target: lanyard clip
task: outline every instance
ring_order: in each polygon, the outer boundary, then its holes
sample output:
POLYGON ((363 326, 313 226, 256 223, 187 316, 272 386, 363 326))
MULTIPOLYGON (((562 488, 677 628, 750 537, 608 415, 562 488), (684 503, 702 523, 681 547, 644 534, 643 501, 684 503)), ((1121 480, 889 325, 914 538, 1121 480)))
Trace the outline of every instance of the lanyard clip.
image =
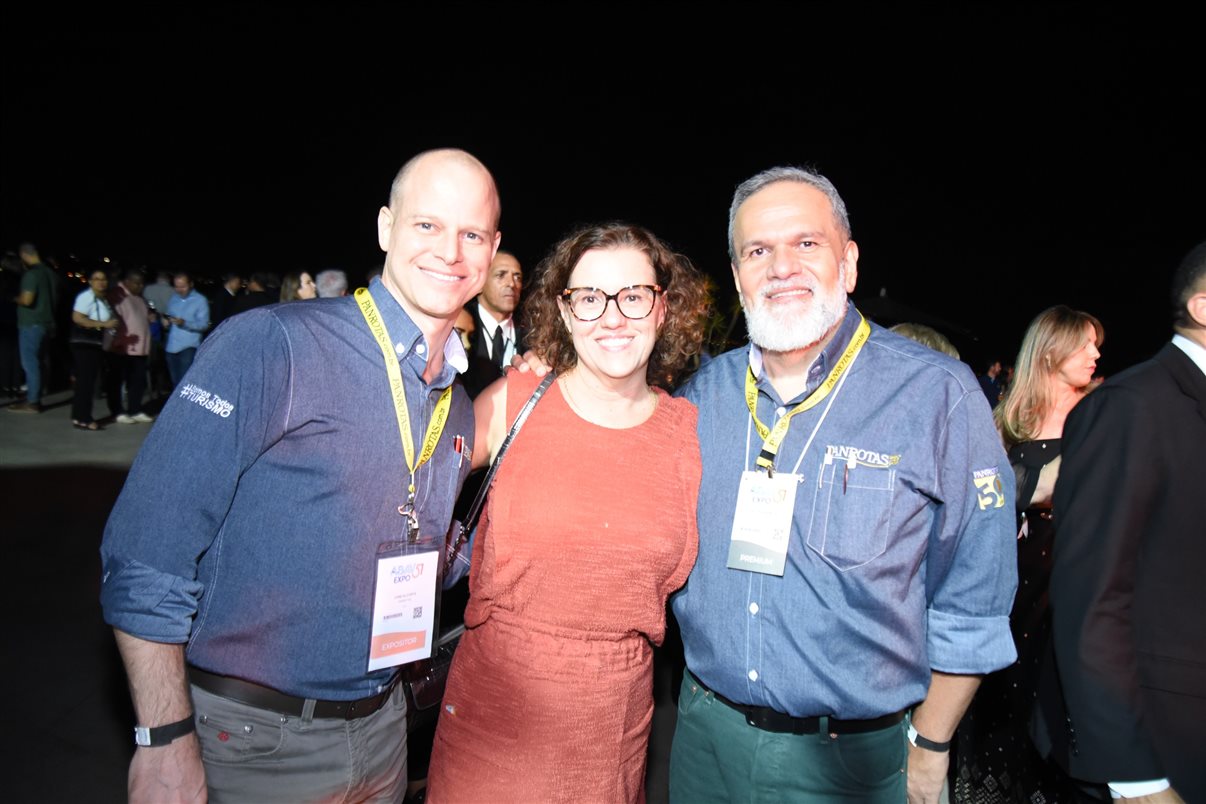
POLYGON ((417 542, 419 537, 419 526, 416 512, 415 512, 413 503, 409 502, 406 504, 398 507, 398 513, 406 519, 405 526, 405 541, 412 544, 417 542))
POLYGON ((768 478, 774 478, 774 462, 775 454, 763 448, 760 452, 756 460, 756 465, 767 470, 768 478))

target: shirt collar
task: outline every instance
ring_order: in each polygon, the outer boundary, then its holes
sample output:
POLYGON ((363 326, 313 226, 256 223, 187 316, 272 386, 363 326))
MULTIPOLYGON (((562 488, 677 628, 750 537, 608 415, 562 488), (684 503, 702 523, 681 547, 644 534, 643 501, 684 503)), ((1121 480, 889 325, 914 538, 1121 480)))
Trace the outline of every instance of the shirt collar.
MULTIPOLYGON (((378 277, 374 277, 367 287, 381 315, 394 346, 399 361, 404 364, 410 355, 415 354, 424 364, 427 360, 427 346, 420 330, 378 277)), ((456 373, 464 373, 468 367, 468 359, 459 337, 452 331, 443 346, 444 368, 432 384, 439 388, 450 384, 456 373)))
POLYGON ((502 325, 504 333, 510 336, 512 329, 512 316, 503 321, 499 321, 477 300, 478 315, 483 324, 486 335, 493 337, 494 330, 498 327, 502 325))
POLYGON ((1206 375, 1206 348, 1189 338, 1177 333, 1172 337, 1172 343, 1186 353, 1202 372, 1206 375))
MULTIPOLYGON (((813 362, 808 371, 807 385, 802 397, 811 394, 823 381, 829 370, 843 353, 854 335, 861 317, 853 304, 847 301, 844 317, 833 337, 813 362)), ((761 348, 751 342, 749 356, 749 364, 755 378, 761 387, 764 380, 763 373, 763 354, 761 348)), ((786 403, 792 400, 782 400, 786 403)))
POLYGON ((453 368, 457 373, 462 374, 466 372, 469 366, 468 357, 464 349, 461 339, 454 330, 452 334, 447 338, 444 348, 444 359, 445 363, 453 368))

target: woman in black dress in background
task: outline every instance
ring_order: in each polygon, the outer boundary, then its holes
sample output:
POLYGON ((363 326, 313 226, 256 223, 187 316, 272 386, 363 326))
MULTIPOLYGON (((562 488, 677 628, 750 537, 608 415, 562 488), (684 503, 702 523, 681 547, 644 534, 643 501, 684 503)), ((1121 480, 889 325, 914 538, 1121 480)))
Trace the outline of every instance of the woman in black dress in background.
POLYGON ((1015 802, 1041 804, 1074 800, 1070 786, 1060 771, 1040 757, 1027 735, 1040 663, 1050 635, 1048 592, 1055 516, 1050 504, 1059 468, 1060 440, 1066 416, 1091 388, 1104 332, 1100 322, 1091 315, 1060 305, 1041 312, 1028 327, 1017 358, 1014 381, 993 413, 1017 478, 1018 550, 1018 589, 1010 619, 1019 659, 1009 667, 985 677, 956 734, 950 781, 953 801, 962 803, 1015 802))

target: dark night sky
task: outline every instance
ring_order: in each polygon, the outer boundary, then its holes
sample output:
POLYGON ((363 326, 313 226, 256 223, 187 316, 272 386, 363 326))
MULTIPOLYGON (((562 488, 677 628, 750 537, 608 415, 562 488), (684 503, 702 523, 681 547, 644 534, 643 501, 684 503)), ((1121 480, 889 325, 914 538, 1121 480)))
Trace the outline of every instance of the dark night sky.
POLYGON ((1149 355, 1167 338, 1166 281, 1179 257, 1206 235, 1206 141, 1200 121, 1206 101, 1200 30, 1187 11, 1160 4, 725 4, 726 14, 706 14, 698 5, 645 3, 567 4, 537 13, 520 4, 452 4, 260 10, 217 4, 80 12, 46 2, 35 12, 7 12, 1 185, 3 248, 34 239, 48 253, 198 271, 346 268, 353 278, 378 261, 374 218, 397 168, 419 149, 447 145, 465 146, 494 170, 503 198, 503 243, 531 270, 556 238, 577 222, 619 217, 647 225, 731 288, 725 249, 726 208, 735 183, 775 163, 812 166, 832 178, 847 201, 861 254, 857 301, 880 292, 968 329, 978 338, 954 337, 970 363, 995 350, 1010 360, 1026 323, 1045 306, 1064 302, 1102 317, 1108 334, 1101 367, 1109 374, 1149 355))

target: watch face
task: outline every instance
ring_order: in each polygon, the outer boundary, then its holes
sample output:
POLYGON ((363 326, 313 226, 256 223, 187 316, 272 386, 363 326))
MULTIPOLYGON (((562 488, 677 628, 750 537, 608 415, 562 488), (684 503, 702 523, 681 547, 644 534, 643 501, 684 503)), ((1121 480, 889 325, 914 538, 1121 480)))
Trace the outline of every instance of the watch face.
POLYGON ((178 722, 156 727, 135 726, 135 742, 137 746, 152 747, 169 745, 177 738, 195 731, 195 724, 192 715, 178 722))

